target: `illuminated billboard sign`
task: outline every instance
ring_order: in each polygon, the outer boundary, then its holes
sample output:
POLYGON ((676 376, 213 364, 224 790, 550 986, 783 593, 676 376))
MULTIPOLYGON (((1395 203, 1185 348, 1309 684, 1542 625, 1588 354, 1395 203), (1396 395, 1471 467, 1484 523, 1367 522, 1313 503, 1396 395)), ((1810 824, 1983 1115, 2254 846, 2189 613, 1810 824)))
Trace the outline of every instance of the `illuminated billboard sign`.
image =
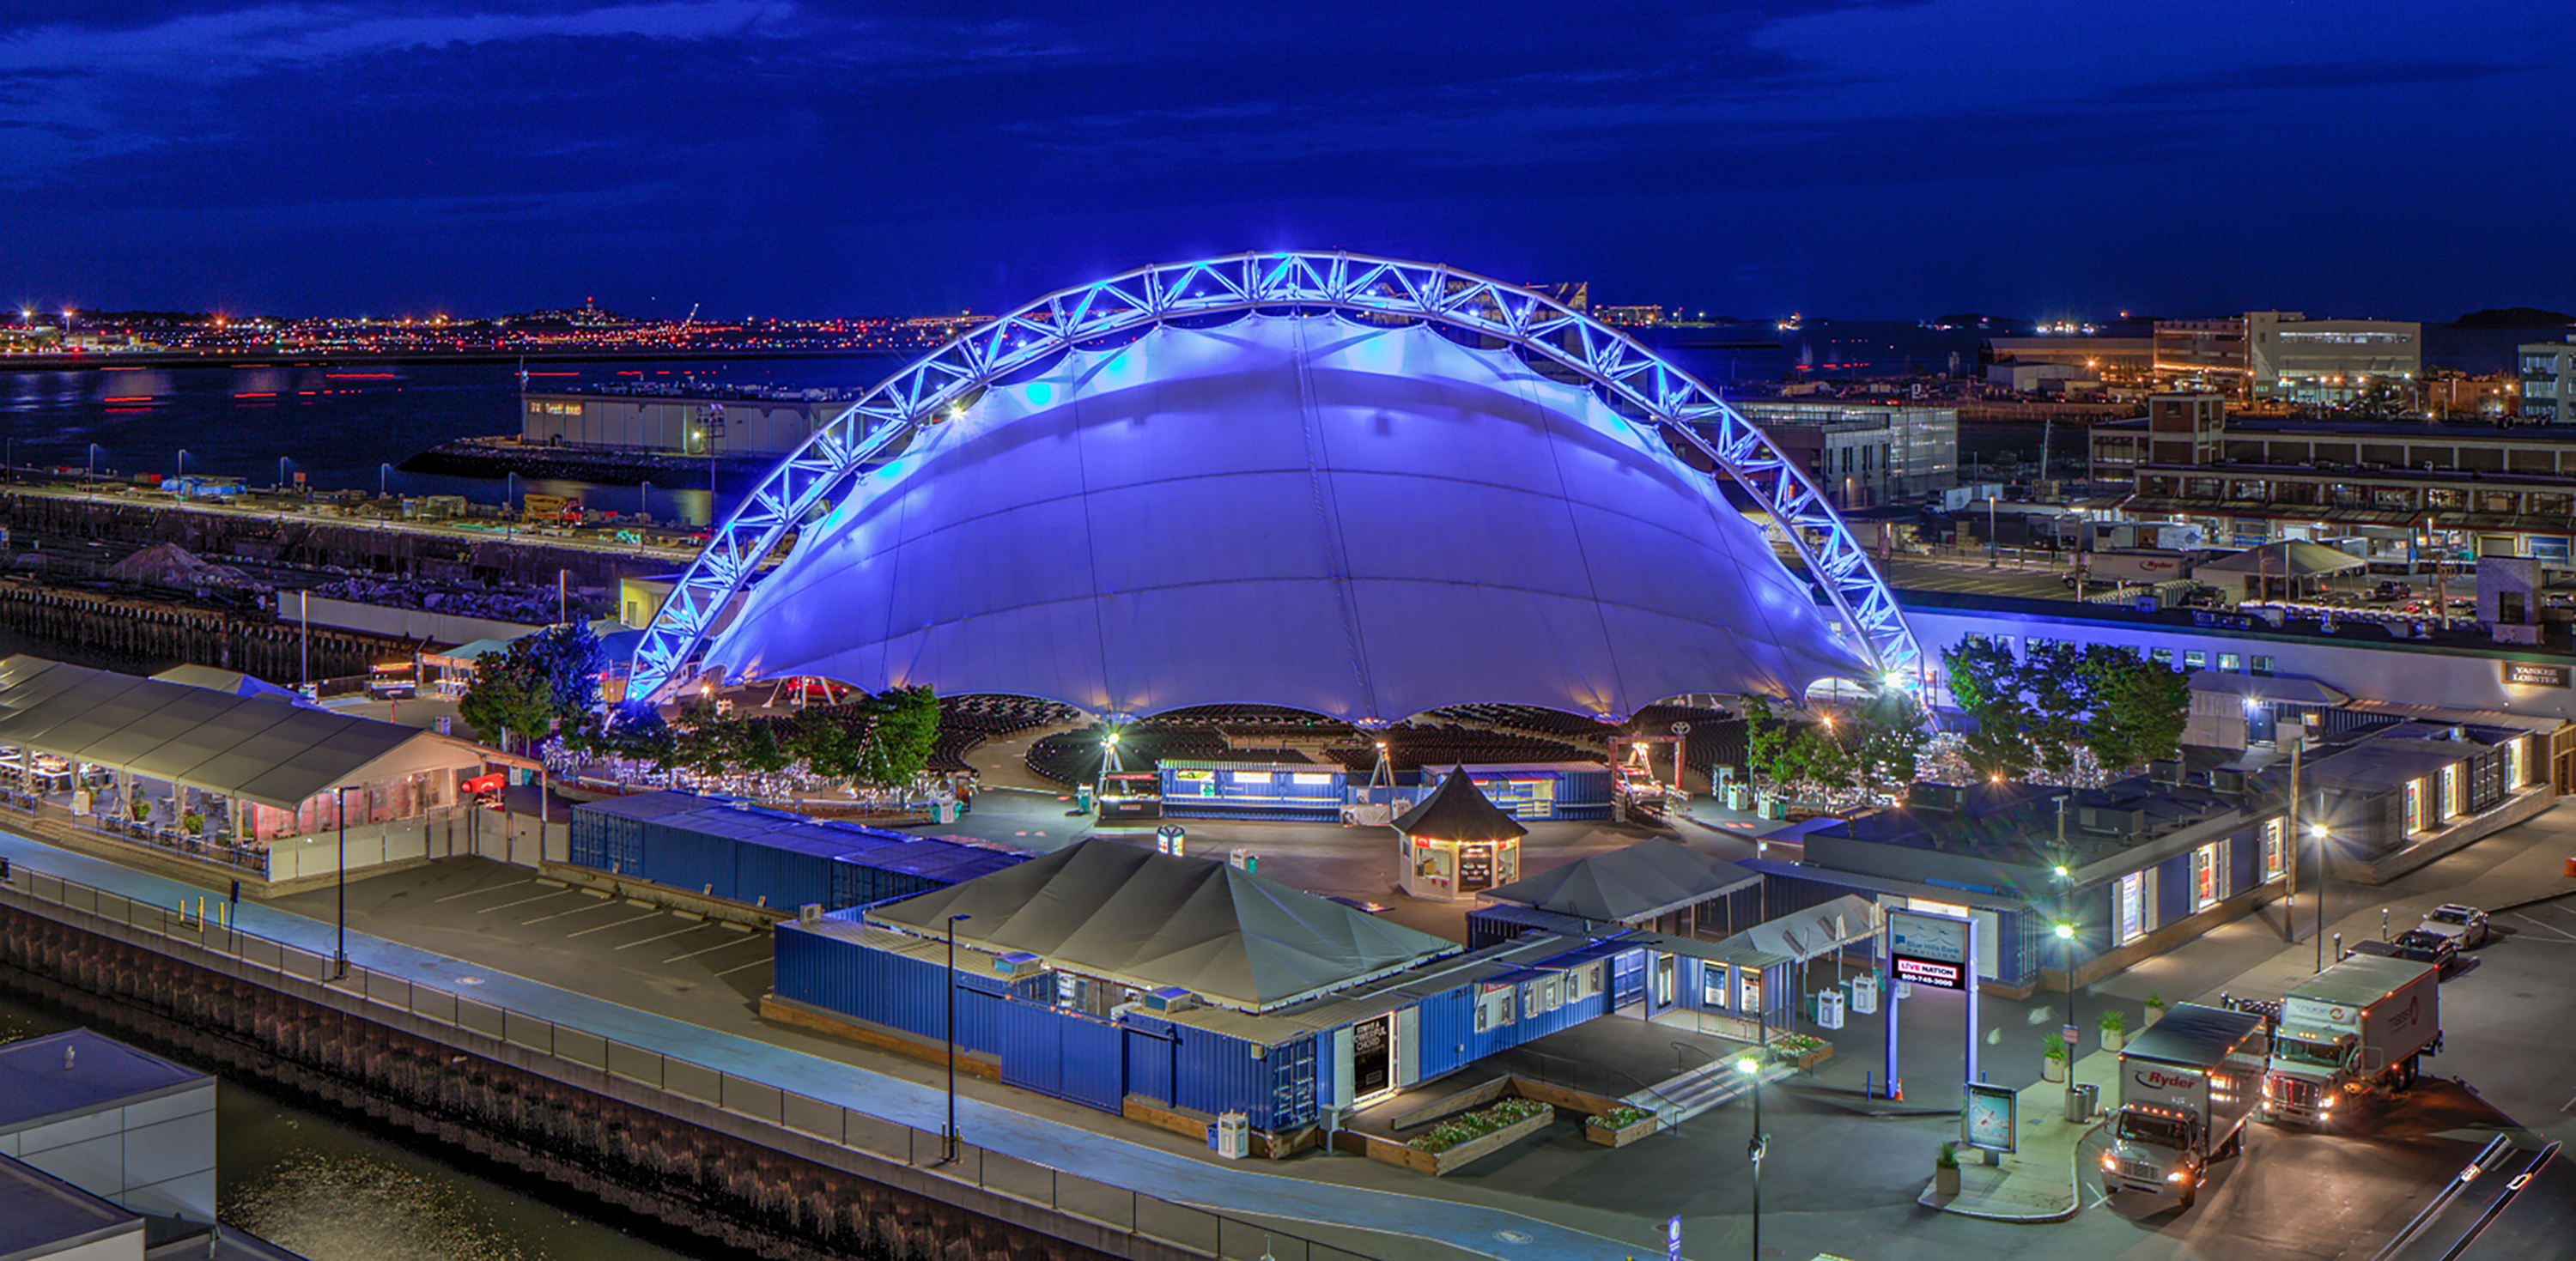
POLYGON ((1886 917, 1891 937, 1890 952, 1894 979, 1937 988, 1960 990, 1967 988, 1967 922, 1959 919, 1901 911, 1890 911, 1886 917))

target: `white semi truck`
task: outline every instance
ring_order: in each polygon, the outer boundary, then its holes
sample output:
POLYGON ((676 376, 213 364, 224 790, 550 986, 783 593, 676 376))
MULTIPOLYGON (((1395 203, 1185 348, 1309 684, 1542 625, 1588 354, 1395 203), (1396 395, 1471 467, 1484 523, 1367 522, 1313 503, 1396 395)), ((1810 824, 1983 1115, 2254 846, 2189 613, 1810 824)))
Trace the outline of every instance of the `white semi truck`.
POLYGON ((2439 967, 2425 962, 2357 954, 2338 962, 2285 994, 2263 1090, 2265 1114, 2273 1121, 2326 1127, 2334 1122, 2342 1099, 2384 1079, 2410 1087, 2417 1076, 2419 1058, 2440 1050, 2439 967))
POLYGON ((2121 1053, 2118 1110, 2109 1121, 2112 1144, 2102 1158, 2104 1190, 2177 1195, 2182 1207, 2191 1207, 2212 1163, 2241 1153, 2244 1129, 2265 1071, 2267 1042, 2263 1018, 2253 1013, 2181 1003, 2131 1041, 2121 1053))

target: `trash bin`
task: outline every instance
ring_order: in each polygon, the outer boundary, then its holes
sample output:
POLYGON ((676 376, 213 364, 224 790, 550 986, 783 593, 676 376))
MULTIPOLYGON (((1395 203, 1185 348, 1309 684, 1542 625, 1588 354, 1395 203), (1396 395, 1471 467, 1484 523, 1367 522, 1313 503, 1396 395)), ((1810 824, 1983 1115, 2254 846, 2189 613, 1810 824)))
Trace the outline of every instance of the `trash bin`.
POLYGON ((1093 795, 1091 787, 1077 785, 1074 796, 1075 805, 1077 813, 1087 813, 1091 811, 1093 806, 1093 795))
POLYGON ((1845 1024, 1846 998, 1839 988, 1819 992, 1816 999, 1815 1023, 1821 1028, 1828 1030, 1841 1030, 1845 1024))
POLYGON ((1216 1125, 1216 1151, 1222 1158, 1243 1159, 1249 1155, 1248 1115, 1241 1112, 1227 1112, 1219 1115, 1216 1125))
POLYGON ((2065 1120, 2079 1124, 2088 1122, 2093 1114, 2098 1098, 2099 1086, 2087 1083, 2080 1083, 2071 1085, 2067 1093, 2065 1120))

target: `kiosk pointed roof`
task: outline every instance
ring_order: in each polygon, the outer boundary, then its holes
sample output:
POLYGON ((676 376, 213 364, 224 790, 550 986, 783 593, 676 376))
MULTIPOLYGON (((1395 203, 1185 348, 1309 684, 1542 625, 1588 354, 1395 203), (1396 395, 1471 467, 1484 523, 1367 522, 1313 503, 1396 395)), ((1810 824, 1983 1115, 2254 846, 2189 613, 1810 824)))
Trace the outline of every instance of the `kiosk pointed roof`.
POLYGON ((1491 803, 1462 769, 1454 769, 1431 795, 1394 821, 1395 829, 1406 836, 1422 835, 1439 840, 1467 842, 1494 842, 1518 839, 1528 834, 1525 826, 1491 803))

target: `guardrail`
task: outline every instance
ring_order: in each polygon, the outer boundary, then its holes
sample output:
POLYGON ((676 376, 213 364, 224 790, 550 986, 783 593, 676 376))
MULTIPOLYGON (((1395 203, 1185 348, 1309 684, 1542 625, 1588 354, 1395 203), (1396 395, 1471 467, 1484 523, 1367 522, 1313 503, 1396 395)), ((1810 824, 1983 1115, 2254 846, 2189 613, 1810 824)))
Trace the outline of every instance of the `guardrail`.
POLYGON ((1145 1241, 1220 1261, 1370 1261, 1368 1256, 963 1142, 954 1161, 942 1163, 943 1136, 905 1124, 356 964, 337 978, 332 957, 19 865, 0 890, 161 937, 267 972, 324 986, 332 991, 600 1073, 700 1106, 707 1106, 1145 1241))

